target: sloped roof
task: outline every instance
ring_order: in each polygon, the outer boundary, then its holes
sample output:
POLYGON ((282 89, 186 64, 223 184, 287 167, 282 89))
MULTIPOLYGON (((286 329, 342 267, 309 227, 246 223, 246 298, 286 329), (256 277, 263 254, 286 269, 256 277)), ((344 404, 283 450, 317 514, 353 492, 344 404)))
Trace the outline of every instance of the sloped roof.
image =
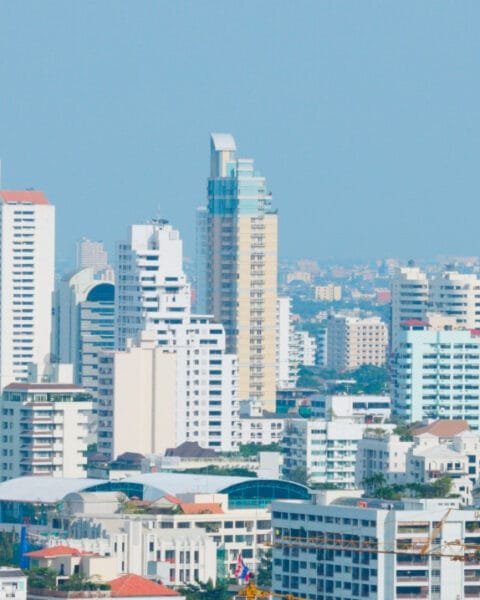
POLYGON ((31 558, 53 558, 63 556, 78 556, 93 555, 94 553, 82 551, 75 548, 67 547, 69 546, 58 545, 58 546, 43 548, 43 549, 26 553, 25 555, 31 558))
POLYGON ((164 456, 180 457, 187 458, 210 457, 215 457, 219 455, 213 450, 208 448, 203 448, 196 442, 186 441, 181 444, 175 448, 167 448, 164 456))
POLYGON ((184 514, 223 514, 223 510, 221 504, 215 503, 180 503, 180 508, 184 514))
POLYGON ((4 202, 9 203, 13 203, 24 202, 29 204, 42 205, 49 205, 49 202, 43 192, 35 190, 0 190, 0 197, 4 202))
POLYGON ((180 594, 164 585, 155 582, 134 574, 126 574, 109 582, 111 587, 111 597, 130 597, 163 596, 167 597, 172 596, 180 596, 180 594))
POLYGON ((469 425, 467 421, 458 419, 450 420, 443 419, 432 422, 425 426, 421 426, 413 430, 414 435, 417 435, 425 433, 429 433, 438 437, 452 437, 461 432, 469 430, 469 425))

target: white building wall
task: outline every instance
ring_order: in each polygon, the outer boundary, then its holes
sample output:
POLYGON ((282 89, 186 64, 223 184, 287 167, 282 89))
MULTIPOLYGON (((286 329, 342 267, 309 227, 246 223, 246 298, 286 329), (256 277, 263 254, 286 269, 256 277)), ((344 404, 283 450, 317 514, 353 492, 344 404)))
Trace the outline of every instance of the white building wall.
POLYGON ((54 280, 55 211, 41 192, 12 192, 0 190, 0 262, 2 266, 0 273, 0 338, 2 342, 0 348, 0 390, 13 381, 26 381, 29 363, 37 363, 41 369, 50 357, 52 318, 52 299, 54 280))

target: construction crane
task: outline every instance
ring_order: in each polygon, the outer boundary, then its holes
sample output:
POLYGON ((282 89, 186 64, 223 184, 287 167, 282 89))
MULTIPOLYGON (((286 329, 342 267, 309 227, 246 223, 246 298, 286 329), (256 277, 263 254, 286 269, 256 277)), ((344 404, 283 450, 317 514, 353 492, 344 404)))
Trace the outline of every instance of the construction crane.
POLYGON ((237 593, 234 598, 238 599, 255 600, 261 598, 277 599, 288 600, 304 600, 306 599, 290 594, 286 594, 276 593, 270 590, 263 590, 257 587, 251 579, 248 584, 237 593))
POLYGON ((420 550, 420 554, 423 555, 427 554, 431 547, 434 541, 440 534, 442 530, 443 526, 451 512, 453 508, 449 508, 432 532, 428 539, 425 543, 420 550))

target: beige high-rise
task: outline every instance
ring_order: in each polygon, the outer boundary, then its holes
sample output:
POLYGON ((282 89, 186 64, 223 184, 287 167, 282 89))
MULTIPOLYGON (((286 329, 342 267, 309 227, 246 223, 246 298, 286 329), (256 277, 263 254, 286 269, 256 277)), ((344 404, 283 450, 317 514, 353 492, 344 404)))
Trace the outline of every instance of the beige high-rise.
POLYGON ((267 192, 265 178, 255 173, 253 159, 235 159, 235 142, 231 134, 211 134, 211 170, 208 182, 208 217, 206 221, 208 245, 206 261, 207 301, 208 311, 225 326, 227 337, 227 352, 237 353, 239 372, 239 399, 253 399, 261 401, 265 409, 275 409, 276 377, 276 310, 277 288, 277 213, 271 207, 271 194, 267 192))

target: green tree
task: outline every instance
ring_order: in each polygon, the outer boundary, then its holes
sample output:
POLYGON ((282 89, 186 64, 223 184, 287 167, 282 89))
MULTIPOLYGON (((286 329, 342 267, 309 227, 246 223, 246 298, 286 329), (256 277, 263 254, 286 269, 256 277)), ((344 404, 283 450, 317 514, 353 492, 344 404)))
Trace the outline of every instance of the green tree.
POLYGON ((28 579, 28 587, 31 588, 41 589, 56 590, 56 582, 57 574, 55 570, 49 568, 43 567, 34 567, 27 570, 26 572, 28 579))
POLYGON ((268 548, 267 550, 262 552, 259 565, 257 569, 256 577, 256 581, 259 586, 264 586, 270 588, 272 584, 272 549, 268 548))
POLYGON ((215 585, 210 578, 206 583, 199 582, 195 585, 190 584, 190 585, 183 588, 179 588, 179 592, 186 597, 186 600, 230 600, 231 595, 228 589, 228 580, 218 580, 215 585))

